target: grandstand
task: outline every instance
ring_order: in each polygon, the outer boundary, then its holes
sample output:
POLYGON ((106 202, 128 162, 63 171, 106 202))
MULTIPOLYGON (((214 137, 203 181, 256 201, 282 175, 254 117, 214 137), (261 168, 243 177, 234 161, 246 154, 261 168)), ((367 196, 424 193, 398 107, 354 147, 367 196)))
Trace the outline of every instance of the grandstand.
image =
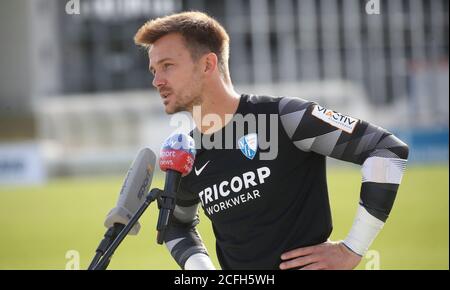
POLYGON ((65 12, 67 1, 47 0, 2 2, 0 26, 2 35, 16 35, 16 46, 2 44, 0 91, 2 128, 0 138, 4 142, 36 142, 49 173, 68 175, 92 172, 124 171, 138 148, 146 145, 156 150, 167 135, 175 129, 168 124, 169 117, 164 115, 158 96, 152 88, 145 52, 134 45, 132 39, 135 31, 147 19, 173 12, 192 9, 206 11, 224 24, 231 36, 231 75, 240 92, 295 96, 313 100, 336 110, 370 121, 394 131, 412 145, 413 160, 422 161, 448 160, 448 101, 448 0, 424 0, 380 1, 380 14, 369 14, 366 10, 367 1, 351 0, 285 0, 281 1, 267 0, 204 1, 200 0, 140 0, 80 1, 80 14, 70 15, 65 12))

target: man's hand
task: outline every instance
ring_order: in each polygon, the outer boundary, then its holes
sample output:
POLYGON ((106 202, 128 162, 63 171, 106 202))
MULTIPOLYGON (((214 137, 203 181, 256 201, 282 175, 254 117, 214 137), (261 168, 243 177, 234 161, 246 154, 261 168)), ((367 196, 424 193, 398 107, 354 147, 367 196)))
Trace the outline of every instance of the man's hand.
POLYGON ((313 246, 303 248, 299 248, 282 254, 281 258, 284 260, 280 265, 280 269, 289 269, 303 267, 302 270, 323 270, 354 269, 361 261, 362 257, 353 252, 340 242, 335 242, 327 241, 325 243, 313 246))

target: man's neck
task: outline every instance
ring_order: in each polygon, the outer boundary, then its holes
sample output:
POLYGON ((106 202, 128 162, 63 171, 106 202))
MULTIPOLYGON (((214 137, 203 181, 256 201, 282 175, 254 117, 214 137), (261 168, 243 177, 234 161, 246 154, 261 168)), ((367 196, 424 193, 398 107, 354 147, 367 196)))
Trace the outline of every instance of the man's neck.
POLYGON ((233 86, 222 83, 220 85, 205 91, 203 95, 203 102, 201 107, 195 107, 192 113, 194 121, 197 127, 202 133, 211 134, 220 130, 228 123, 236 112, 240 101, 240 95, 234 91, 233 86))

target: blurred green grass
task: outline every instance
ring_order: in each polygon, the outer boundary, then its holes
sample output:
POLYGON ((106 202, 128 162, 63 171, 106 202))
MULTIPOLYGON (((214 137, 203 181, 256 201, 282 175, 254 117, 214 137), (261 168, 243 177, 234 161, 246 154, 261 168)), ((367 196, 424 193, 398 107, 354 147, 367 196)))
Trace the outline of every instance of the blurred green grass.
MULTIPOLYGON (((67 261, 66 254, 70 249, 80 252, 80 268, 87 269, 95 250, 104 233, 103 220, 108 211, 114 206, 123 181, 123 177, 106 178, 97 178, 59 179, 50 181, 46 186, 32 187, 0 187, 0 269, 65 269, 67 261)), ((379 251, 381 269, 449 269, 449 216, 448 165, 444 166, 410 166, 403 179, 394 208, 384 228, 370 249, 379 251)), ((156 228, 157 210, 153 204, 140 220, 142 227, 138 236, 128 236, 117 251, 108 269, 179 269, 165 247, 156 244, 156 228)), ((344 239, 351 226, 358 202, 361 176, 358 167, 331 167, 328 173, 330 198, 333 212, 334 230, 331 238, 335 240, 344 239)), ((199 230, 216 266, 220 267, 215 255, 215 244, 210 222, 202 213, 199 230)), ((152 187, 163 187, 163 178, 155 178, 152 187)), ((363 259, 358 269, 363 269, 369 260, 363 259)))

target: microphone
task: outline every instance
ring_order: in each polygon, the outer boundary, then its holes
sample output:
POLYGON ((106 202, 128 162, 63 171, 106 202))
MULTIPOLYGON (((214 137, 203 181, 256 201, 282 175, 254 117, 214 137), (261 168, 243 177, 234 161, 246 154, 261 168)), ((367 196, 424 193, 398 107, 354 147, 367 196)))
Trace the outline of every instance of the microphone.
POLYGON ((167 227, 171 216, 175 207, 176 195, 182 177, 188 175, 191 171, 194 163, 196 151, 193 138, 185 134, 176 133, 171 135, 164 143, 161 150, 159 164, 161 170, 166 172, 165 184, 163 193, 160 195, 159 202, 160 210, 157 225, 157 244, 163 244, 167 227))
MULTIPOLYGON (((145 201, 146 195, 152 182, 156 159, 154 152, 148 148, 142 148, 129 169, 122 187, 120 193, 116 206, 108 214, 105 220, 104 224, 107 230, 102 241, 96 250, 96 254, 88 269, 93 269, 109 247, 132 217, 145 201)), ((130 231, 129 235, 137 235, 140 229, 140 224, 137 222, 130 231)))
MULTIPOLYGON (((156 157, 153 151, 148 148, 142 148, 138 154, 128 172, 120 192, 116 207, 109 212, 105 220, 104 224, 106 228, 112 228, 116 223, 126 225, 139 208, 144 202, 150 186, 151 185, 156 161, 156 157)), ((137 235, 140 229, 140 225, 138 221, 128 234, 133 235, 137 235)))

